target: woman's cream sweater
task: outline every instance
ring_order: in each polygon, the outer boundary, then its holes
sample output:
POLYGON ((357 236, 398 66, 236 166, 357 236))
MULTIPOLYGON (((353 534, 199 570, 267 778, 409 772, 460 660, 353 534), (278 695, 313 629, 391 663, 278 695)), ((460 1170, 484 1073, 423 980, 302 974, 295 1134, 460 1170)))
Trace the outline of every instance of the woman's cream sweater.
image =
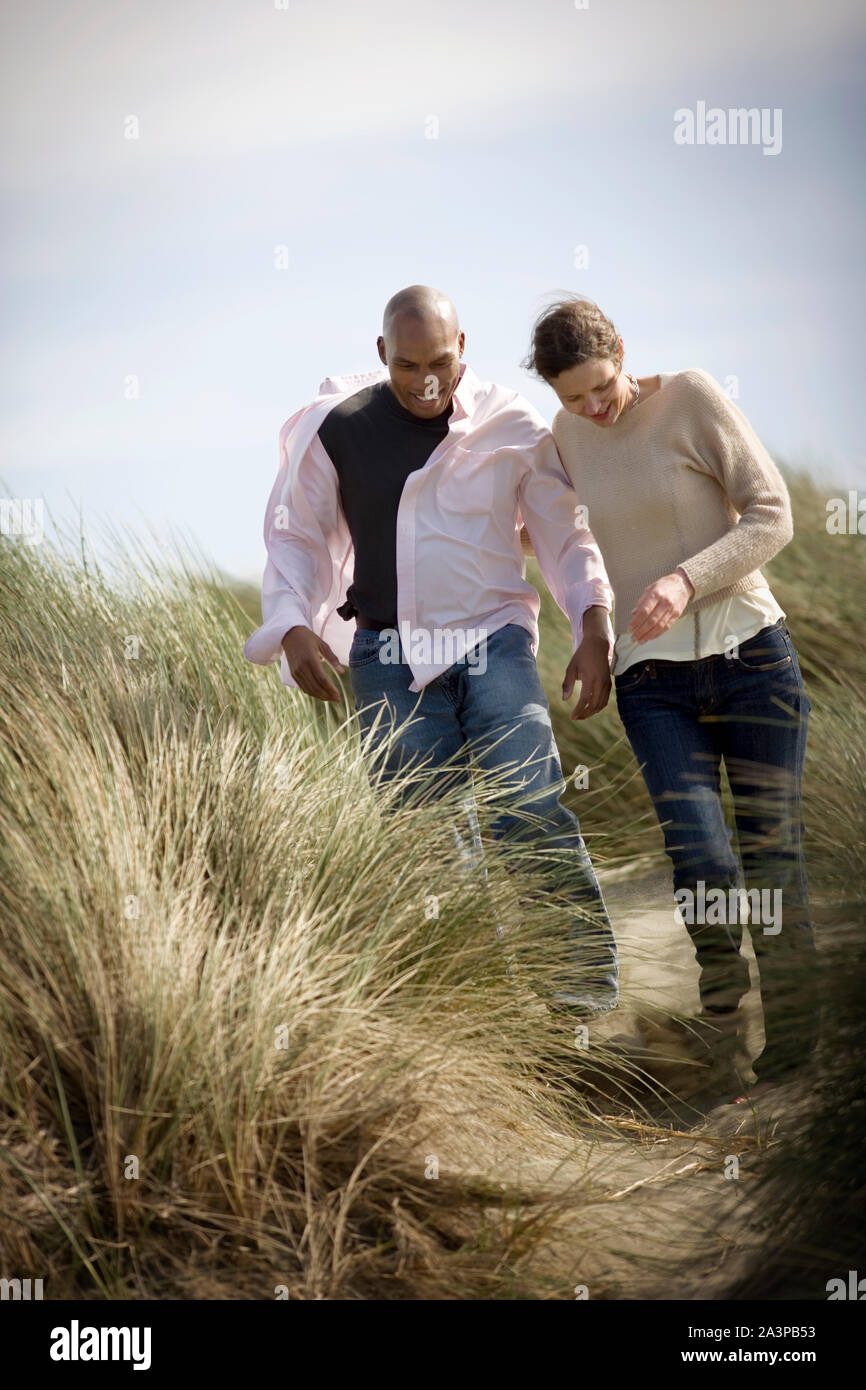
POLYGON ((793 534, 790 501, 784 480, 749 423, 710 374, 697 368, 673 374, 661 374, 661 388, 605 429, 562 409, 556 414, 552 428, 562 461, 580 503, 588 509, 587 524, 599 546, 615 597, 614 627, 617 634, 626 631, 633 608, 647 586, 681 566, 696 590, 685 611, 694 611, 720 599, 767 584, 759 568, 788 543, 793 534))

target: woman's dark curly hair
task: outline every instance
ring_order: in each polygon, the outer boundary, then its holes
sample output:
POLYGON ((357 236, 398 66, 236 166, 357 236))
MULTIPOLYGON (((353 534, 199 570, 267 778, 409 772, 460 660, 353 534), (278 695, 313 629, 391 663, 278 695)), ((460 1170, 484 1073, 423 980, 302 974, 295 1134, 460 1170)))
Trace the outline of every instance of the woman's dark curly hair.
POLYGON ((621 360, 618 331, 593 301, 577 296, 568 296, 547 307, 538 317, 533 327, 531 349, 522 366, 549 382, 572 367, 594 359, 609 359, 619 364, 621 360))

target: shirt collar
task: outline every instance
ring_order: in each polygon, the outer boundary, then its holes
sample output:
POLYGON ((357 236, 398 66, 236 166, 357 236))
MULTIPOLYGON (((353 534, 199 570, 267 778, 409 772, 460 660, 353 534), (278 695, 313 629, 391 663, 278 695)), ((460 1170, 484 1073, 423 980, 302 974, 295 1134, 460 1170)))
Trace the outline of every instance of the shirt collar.
POLYGON ((460 378, 453 393, 452 399, 454 406, 452 420, 471 417, 481 386, 481 382, 468 363, 462 363, 460 378))
MULTIPOLYGON (((461 366, 459 379, 452 396, 453 410, 449 423, 472 416, 482 384, 470 366, 464 362, 461 366)), ((362 373, 348 374, 328 378, 320 385, 319 396, 338 394, 351 394, 374 383, 389 380, 388 368, 384 367, 378 370, 362 373)))

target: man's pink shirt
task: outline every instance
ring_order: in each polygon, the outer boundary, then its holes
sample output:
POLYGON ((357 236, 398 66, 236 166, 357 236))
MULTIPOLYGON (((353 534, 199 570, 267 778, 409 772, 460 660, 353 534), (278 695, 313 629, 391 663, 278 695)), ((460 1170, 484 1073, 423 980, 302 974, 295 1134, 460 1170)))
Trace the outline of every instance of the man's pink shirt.
MULTIPOLYGON (((526 527, 544 578, 558 606, 569 618, 575 650, 581 643, 585 609, 599 605, 610 611, 613 597, 599 549, 583 517, 546 422, 518 393, 479 379, 466 364, 454 393, 448 434, 422 466, 408 475, 399 502, 396 537, 398 629, 413 677, 409 690, 418 692, 454 662, 435 632, 461 634, 469 647, 511 622, 531 632, 533 653, 537 652, 540 597, 524 576, 525 563, 519 536, 521 521, 526 527), (428 640, 413 641, 412 634, 429 634, 428 640)), ((329 411, 358 391, 389 376, 383 371, 326 379, 315 401, 292 416, 281 429, 279 471, 267 504, 264 527, 267 558, 262 587, 262 624, 244 644, 246 658, 262 666, 280 659, 282 684, 295 686, 280 640, 291 627, 303 624, 324 639, 345 665, 356 625, 336 613, 353 578, 353 547, 340 502, 337 473, 316 434, 329 411)), ((610 655, 615 639, 608 619, 610 655)))

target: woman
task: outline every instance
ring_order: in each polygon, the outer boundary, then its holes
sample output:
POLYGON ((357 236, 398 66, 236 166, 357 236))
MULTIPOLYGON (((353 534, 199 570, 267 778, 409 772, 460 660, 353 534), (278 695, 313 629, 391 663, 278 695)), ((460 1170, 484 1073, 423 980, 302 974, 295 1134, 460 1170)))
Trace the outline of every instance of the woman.
POLYGON ((785 619, 760 570, 793 536, 789 495, 779 471, 744 417, 708 373, 696 369, 635 379, 623 370, 624 344, 610 320, 590 301, 574 297, 554 304, 537 319, 527 366, 551 385, 562 405, 552 426, 560 455, 603 557, 615 597, 613 666, 618 710, 663 828, 678 908, 696 948, 704 1017, 736 1019, 740 999, 750 987, 748 965, 740 953, 745 904, 739 886, 740 869, 748 898, 750 929, 760 971, 766 1045, 753 1066, 760 1088, 810 1059, 817 1040, 815 956, 802 851, 801 785, 810 707, 785 619), (726 826, 719 783, 723 761, 733 796, 740 862, 726 826))

